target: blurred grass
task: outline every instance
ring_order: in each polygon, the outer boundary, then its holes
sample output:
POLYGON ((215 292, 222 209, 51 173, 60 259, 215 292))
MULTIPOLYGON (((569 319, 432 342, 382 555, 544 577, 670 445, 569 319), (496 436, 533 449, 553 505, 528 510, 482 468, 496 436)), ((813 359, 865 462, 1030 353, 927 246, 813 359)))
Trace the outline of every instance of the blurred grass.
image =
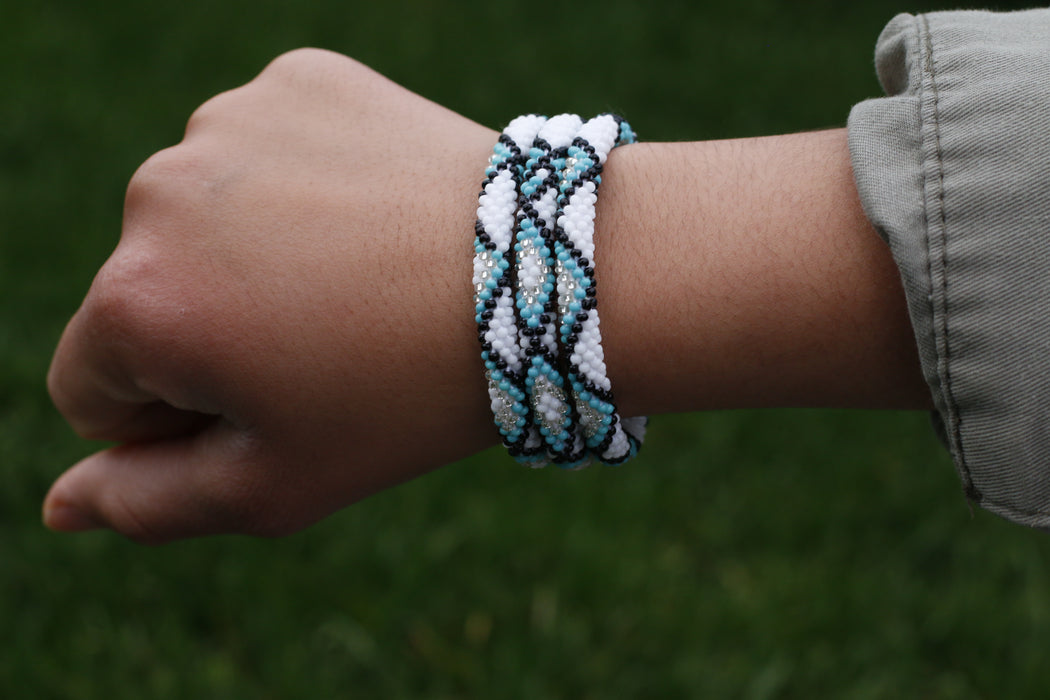
POLYGON ((281 51, 310 44, 351 54, 408 87, 493 127, 523 111, 618 110, 649 140, 718 138, 842 126, 852 102, 879 94, 870 59, 877 32, 895 12, 934 9, 938 4, 741 2, 582 2, 545 6, 515 2, 214 2, 207 3, 43 2, 8 4, 0 24, 0 599, 0 698, 582 698, 1043 697, 1050 680, 1043 651, 1050 643, 1050 539, 967 509, 949 461, 934 442, 923 415, 826 411, 737 412, 658 418, 643 457, 631 466, 572 474, 522 471, 497 452, 487 453, 366 501, 301 534, 278 541, 214 538, 147 550, 104 533, 60 538, 39 526, 39 502, 54 476, 93 447, 72 437, 47 401, 42 382, 53 343, 119 234, 122 191, 134 168, 151 153, 177 141, 191 109, 221 90, 244 83, 281 51))

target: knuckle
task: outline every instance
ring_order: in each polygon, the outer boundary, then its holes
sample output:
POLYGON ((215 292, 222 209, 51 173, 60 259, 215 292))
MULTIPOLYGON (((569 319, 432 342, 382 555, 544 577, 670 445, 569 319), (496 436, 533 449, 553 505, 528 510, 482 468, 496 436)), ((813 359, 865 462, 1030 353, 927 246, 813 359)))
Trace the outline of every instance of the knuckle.
POLYGON ((318 92, 323 92, 327 89, 338 90, 352 85, 358 90, 369 83, 369 78, 378 75, 368 67, 347 56, 323 49, 309 48, 300 48, 285 53, 272 60, 253 82, 264 84, 275 83, 293 91, 301 91, 303 97, 317 99, 318 92))
POLYGON ((124 231, 125 235, 154 228, 150 223, 164 217, 184 216, 190 205, 206 191, 206 185, 212 174, 206 159, 196 152, 182 145, 177 145, 158 152, 146 160, 136 171, 130 180, 125 197, 125 214, 124 231))
POLYGON ((221 123, 225 116, 230 103, 236 99, 239 89, 221 93, 209 99, 195 109, 191 114, 187 122, 186 135, 188 137, 217 123, 221 123))
POLYGON ((140 327, 148 321, 156 301, 155 288, 157 276, 163 274, 155 257, 140 246, 122 246, 101 268, 84 303, 84 310, 96 331, 107 337, 123 338, 135 335, 140 327))
POLYGON ((285 75, 297 75, 304 71, 312 71, 320 67, 350 60, 343 56, 327 50, 306 47, 291 50, 280 55, 273 59, 263 71, 261 75, 270 75, 274 74, 285 75))
POLYGON ((82 306, 84 332, 89 335, 88 342, 96 348, 103 348, 114 357, 122 360, 122 364, 137 371, 142 376, 151 376, 162 370, 172 370, 187 353, 179 353, 180 345, 191 341, 192 326, 186 323, 186 308, 189 300, 177 272, 165 257, 148 244, 120 245, 99 272, 82 306))

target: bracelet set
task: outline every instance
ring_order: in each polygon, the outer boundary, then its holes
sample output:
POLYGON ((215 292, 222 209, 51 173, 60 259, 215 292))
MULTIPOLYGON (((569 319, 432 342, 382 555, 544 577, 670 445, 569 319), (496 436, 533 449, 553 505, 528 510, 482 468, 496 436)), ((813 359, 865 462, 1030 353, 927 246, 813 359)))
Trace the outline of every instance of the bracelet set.
POLYGON ((607 113, 584 122, 576 115, 564 114, 549 118, 530 114, 516 118, 503 130, 486 170, 477 211, 473 281, 476 320, 492 411, 506 449, 520 462, 537 468, 551 462, 567 469, 582 468, 595 459, 606 464, 619 464, 636 455, 645 434, 646 418, 620 418, 615 409, 601 345, 594 266, 594 218, 602 167, 611 149, 636 138, 625 120, 607 113))

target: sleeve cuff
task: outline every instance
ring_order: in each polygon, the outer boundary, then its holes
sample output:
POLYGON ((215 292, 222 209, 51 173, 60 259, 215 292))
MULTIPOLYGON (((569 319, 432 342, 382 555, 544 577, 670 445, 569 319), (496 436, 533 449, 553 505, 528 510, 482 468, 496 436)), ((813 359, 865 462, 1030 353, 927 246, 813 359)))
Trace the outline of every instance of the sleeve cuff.
POLYGON ((876 54, 877 73, 887 96, 855 105, 849 120, 850 146, 857 188, 869 218, 888 243, 900 270, 924 373, 936 407, 935 420, 953 458, 969 499, 998 514, 1031 526, 1050 528, 1050 9, 1011 13, 951 12, 895 17, 879 37, 876 54))

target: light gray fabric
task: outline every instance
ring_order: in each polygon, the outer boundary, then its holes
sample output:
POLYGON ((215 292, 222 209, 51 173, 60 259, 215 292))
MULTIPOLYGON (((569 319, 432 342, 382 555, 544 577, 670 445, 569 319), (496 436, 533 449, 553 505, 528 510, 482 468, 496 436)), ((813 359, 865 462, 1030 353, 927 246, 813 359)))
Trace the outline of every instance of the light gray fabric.
POLYGON ((1050 527, 1050 8, 1016 13, 951 12, 895 17, 877 41, 877 72, 887 96, 857 104, 850 116, 849 133, 855 178, 867 215, 891 247, 902 276, 925 376, 937 407, 935 419, 952 454, 968 496, 983 507, 1012 520, 1038 527, 1050 527))

